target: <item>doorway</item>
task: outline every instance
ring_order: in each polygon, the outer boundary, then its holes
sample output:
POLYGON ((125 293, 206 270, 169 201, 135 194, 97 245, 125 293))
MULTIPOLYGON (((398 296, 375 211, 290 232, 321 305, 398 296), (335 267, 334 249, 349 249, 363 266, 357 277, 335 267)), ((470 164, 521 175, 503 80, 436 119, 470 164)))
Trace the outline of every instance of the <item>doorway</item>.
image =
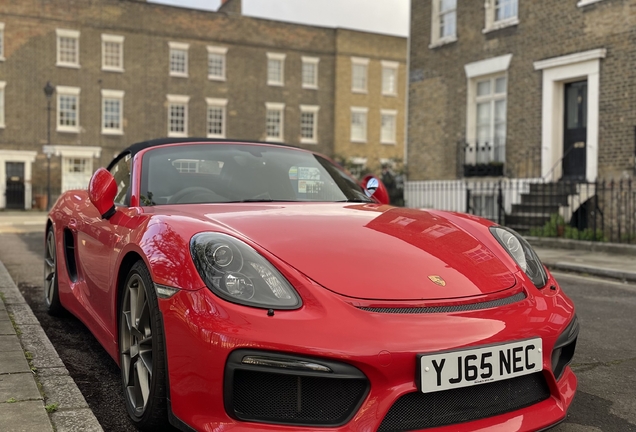
POLYGON ((6 162, 6 209, 16 209, 25 210, 25 162, 6 162))
POLYGON ((563 148, 562 171, 562 180, 579 181, 584 181, 586 176, 587 136, 587 89, 588 85, 587 81, 577 81, 579 82, 567 83, 564 87, 564 127, 563 148))

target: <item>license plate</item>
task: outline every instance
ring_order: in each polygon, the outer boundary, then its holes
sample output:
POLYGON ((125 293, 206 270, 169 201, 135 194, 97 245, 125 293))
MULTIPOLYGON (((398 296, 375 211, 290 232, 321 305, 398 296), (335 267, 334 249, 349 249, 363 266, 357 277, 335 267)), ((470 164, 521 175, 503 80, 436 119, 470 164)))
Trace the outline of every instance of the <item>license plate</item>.
POLYGON ((542 370, 542 342, 541 337, 503 344, 435 354, 424 354, 419 356, 421 392, 426 393, 481 384, 515 377, 537 372, 542 370))

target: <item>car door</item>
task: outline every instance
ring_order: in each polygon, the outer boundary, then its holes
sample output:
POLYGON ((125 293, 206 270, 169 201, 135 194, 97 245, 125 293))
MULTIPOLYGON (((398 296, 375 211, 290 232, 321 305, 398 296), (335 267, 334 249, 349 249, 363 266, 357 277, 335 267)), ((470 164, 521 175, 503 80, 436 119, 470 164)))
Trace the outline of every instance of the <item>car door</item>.
MULTIPOLYGON (((84 296, 86 303, 101 326, 111 332, 117 317, 113 316, 112 297, 111 292, 116 282, 116 273, 113 269, 116 260, 119 242, 131 230, 124 225, 119 224, 122 214, 116 215, 108 219, 103 219, 93 204, 89 203, 82 215, 81 228, 78 232, 78 254, 81 268, 85 279, 84 296)), ((114 177, 118 188, 114 203, 118 208, 118 213, 127 213, 131 174, 130 170, 131 162, 130 155, 125 155, 116 162, 110 170, 114 177)))

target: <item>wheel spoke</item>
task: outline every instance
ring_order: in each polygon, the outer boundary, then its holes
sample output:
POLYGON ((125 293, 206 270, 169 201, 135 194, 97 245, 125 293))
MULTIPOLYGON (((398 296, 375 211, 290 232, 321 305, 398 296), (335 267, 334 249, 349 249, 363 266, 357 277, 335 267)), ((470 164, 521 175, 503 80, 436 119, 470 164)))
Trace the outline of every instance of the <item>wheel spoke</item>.
POLYGON ((150 377, 152 377, 152 349, 145 351, 140 350, 138 363, 142 363, 143 366, 147 371, 150 377))
POLYGON ((149 373, 147 369, 145 369, 142 362, 138 361, 136 364, 136 374, 138 379, 139 387, 143 399, 143 403, 142 407, 145 407, 150 392, 150 388, 149 373))

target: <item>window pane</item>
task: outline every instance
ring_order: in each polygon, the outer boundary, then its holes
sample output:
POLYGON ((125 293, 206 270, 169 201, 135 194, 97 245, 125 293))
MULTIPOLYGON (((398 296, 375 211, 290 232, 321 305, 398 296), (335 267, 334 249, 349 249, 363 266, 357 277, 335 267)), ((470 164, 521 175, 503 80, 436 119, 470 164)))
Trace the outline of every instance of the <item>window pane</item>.
POLYGON ((301 138, 315 140, 315 112, 301 112, 301 138))
POLYGON ((315 63, 303 62, 302 67, 302 82, 304 85, 315 86, 317 85, 317 64, 315 63))
POLYGON ((73 127, 77 126, 77 97, 72 95, 59 95, 59 118, 58 116, 60 126, 68 126, 73 127))
POLYGON ((277 59, 268 59, 268 82, 277 83, 282 83, 283 78, 282 71, 282 61, 277 59))
POLYGON ((396 122, 395 115, 391 114, 383 114, 381 120, 381 141, 384 142, 391 143, 395 142, 396 122))
POLYGON ((104 129, 112 129, 117 130, 121 129, 121 101, 118 99, 104 99, 103 106, 103 125, 104 129))
POLYGON ((517 17, 517 0, 496 0, 495 9, 495 20, 498 21, 510 18, 517 17))
POLYGON ((59 58, 60 62, 65 63, 78 64, 77 55, 77 39, 68 37, 59 37, 59 58))
POLYGON ((355 90, 367 90, 367 66, 360 64, 354 64, 352 68, 352 88, 355 90))
POLYGON ((121 63, 121 56, 122 44, 117 42, 103 42, 104 58, 104 66, 119 68, 124 67, 121 63))
POLYGON ((224 120, 224 115, 225 109, 222 107, 209 106, 207 114, 207 133, 212 136, 219 137, 224 137, 224 132, 223 128, 224 120))
POLYGON ((396 69, 389 67, 384 67, 383 71, 382 92, 386 94, 396 94, 396 69))
POLYGON ((351 119, 351 140, 362 141, 366 140, 366 113, 358 112, 352 112, 351 119))
POLYGON ((443 12, 450 10, 456 9, 456 4, 457 0, 440 0, 440 11, 443 12))
POLYGON ((491 93, 491 84, 490 80, 486 81, 482 81, 477 83, 477 96, 481 96, 490 95, 491 93))
POLYGON ((187 51, 178 49, 170 49, 170 72, 180 73, 184 74, 187 73, 187 51))
POLYGON ((213 53, 209 53, 208 58, 208 73, 210 76, 223 78, 225 74, 224 75, 224 71, 225 55, 221 54, 213 53))
POLYGON ((185 133, 185 118, 186 106, 182 104, 170 104, 169 109, 170 116, 169 119, 169 131, 177 133, 185 133))
POLYGON ((452 10, 451 12, 443 13, 440 18, 440 37, 448 37, 455 36, 456 32, 456 12, 452 10))
POLYGON ((268 109, 266 116, 266 134, 268 138, 282 138, 282 131, 281 127, 282 123, 282 110, 268 109))
POLYGON ((505 93, 506 91, 506 78, 504 77, 500 77, 502 78, 497 78, 495 81, 495 93, 499 94, 501 93, 505 93))
POLYGON ((0 89, 0 125, 4 125, 5 124, 4 101, 4 89, 0 89))

